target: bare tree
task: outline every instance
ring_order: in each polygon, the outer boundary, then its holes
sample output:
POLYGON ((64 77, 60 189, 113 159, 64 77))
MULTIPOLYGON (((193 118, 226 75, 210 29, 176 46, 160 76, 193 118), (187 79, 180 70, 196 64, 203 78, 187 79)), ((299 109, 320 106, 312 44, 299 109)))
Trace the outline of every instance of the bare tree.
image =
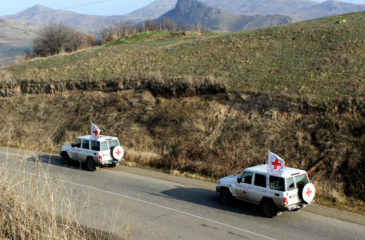
POLYGON ((161 26, 162 30, 167 31, 173 32, 177 30, 177 26, 175 22, 169 19, 165 18, 163 18, 161 24, 161 26))
POLYGON ((46 56, 58 54, 62 52, 66 51, 65 47, 71 40, 73 36, 74 32, 73 28, 67 26, 63 24, 51 24, 42 28, 38 33, 36 37, 33 41, 33 51, 36 55, 41 56, 46 56))

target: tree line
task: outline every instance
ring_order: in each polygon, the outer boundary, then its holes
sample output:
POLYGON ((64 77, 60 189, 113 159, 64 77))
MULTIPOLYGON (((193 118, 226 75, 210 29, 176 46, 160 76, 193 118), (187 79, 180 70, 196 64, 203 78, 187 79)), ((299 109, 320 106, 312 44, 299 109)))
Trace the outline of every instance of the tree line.
POLYGON ((33 48, 27 52, 27 58, 40 57, 45 57, 62 53, 68 53, 93 46, 105 44, 109 43, 121 38, 129 37, 138 33, 156 31, 162 31, 175 32, 189 29, 189 26, 182 26, 168 19, 163 19, 160 21, 147 21, 134 27, 131 23, 122 22, 105 28, 101 30, 98 37, 90 33, 87 33, 82 30, 76 30, 73 28, 62 23, 46 25, 39 31, 33 41, 33 48))

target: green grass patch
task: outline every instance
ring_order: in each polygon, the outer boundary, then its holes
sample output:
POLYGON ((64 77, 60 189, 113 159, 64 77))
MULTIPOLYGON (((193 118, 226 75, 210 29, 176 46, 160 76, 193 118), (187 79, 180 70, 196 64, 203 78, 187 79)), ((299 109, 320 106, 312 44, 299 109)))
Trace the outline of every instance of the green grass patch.
MULTIPOLYGON (((217 34, 188 32, 184 34, 172 34, 165 32, 151 32, 138 34, 128 38, 123 38, 105 46, 89 49, 71 54, 56 56, 45 59, 34 60, 5 68, 6 74, 11 74, 12 81, 32 80, 41 82, 58 81, 71 81, 120 79, 152 72, 157 73, 165 80, 182 76, 194 77, 192 79, 221 79, 229 84, 232 90, 246 92, 259 92, 301 98, 318 103, 325 103, 351 97, 365 97, 365 30, 365 12, 349 14, 270 28, 227 34, 217 34)), ((2 74, 0 70, 0 80, 2 74)))

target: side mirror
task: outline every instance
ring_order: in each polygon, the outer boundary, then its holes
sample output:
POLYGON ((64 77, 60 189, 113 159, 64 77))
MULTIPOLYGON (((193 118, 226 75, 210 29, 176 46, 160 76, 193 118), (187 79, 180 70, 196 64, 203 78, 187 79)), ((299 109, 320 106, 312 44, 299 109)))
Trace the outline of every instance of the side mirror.
POLYGON ((75 146, 74 142, 73 144, 72 142, 71 147, 74 148, 75 146))
POLYGON ((242 182, 242 178, 240 177, 238 177, 237 180, 238 183, 241 183, 242 182))

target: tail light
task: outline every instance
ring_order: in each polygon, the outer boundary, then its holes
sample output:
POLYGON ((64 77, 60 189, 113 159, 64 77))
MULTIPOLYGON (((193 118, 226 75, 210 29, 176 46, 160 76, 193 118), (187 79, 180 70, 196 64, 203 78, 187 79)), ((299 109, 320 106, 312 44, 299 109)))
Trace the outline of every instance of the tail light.
POLYGON ((287 206, 288 205, 288 201, 286 197, 284 197, 283 200, 284 206, 287 206))
POLYGON ((102 156, 100 154, 98 157, 99 162, 102 162, 102 156))

